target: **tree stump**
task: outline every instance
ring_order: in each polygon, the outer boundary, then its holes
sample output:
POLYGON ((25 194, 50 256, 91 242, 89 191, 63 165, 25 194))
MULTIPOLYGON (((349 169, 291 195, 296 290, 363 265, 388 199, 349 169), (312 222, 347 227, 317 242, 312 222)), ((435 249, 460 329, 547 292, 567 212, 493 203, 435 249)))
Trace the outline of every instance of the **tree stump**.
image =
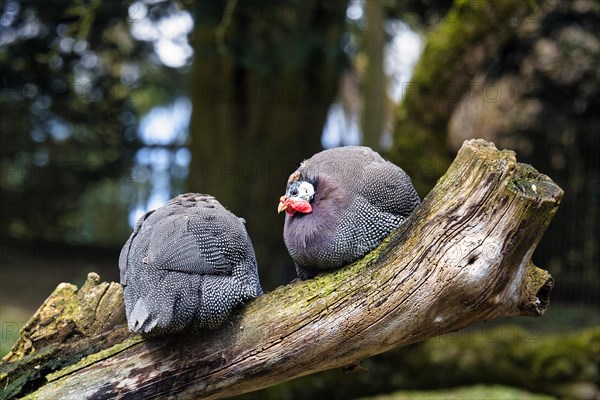
POLYGON ((541 316, 546 309, 553 280, 549 273, 534 266, 531 261, 533 251, 556 211, 563 193, 549 178, 528 165, 517 163, 513 151, 498 151, 492 143, 472 139, 464 144, 450 168, 407 222, 364 258, 344 268, 309 280, 290 283, 256 299, 234 314, 225 325, 213 331, 149 338, 128 332, 125 323, 120 286, 114 283, 100 283, 97 275, 92 273, 80 291, 70 284, 60 284, 23 330, 21 339, 0 365, 0 383, 4 397, 59 398, 139 398, 164 397, 186 399, 227 397, 263 388, 301 376, 336 367, 356 368, 361 359, 500 316, 541 316))

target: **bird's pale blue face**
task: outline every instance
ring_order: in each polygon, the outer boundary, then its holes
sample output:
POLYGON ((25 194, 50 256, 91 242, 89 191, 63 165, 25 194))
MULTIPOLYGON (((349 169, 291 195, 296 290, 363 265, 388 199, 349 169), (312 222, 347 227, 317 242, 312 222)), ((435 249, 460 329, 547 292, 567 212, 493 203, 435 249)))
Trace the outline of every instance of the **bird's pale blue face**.
POLYGON ((295 215, 298 212, 305 214, 312 212, 312 207, 310 203, 314 197, 315 193, 313 185, 306 181, 297 180, 289 183, 286 190, 286 194, 280 198, 280 203, 278 207, 278 212, 285 211, 291 216, 295 215))
POLYGON ((296 181, 289 185, 286 192, 286 196, 291 199, 296 200, 301 200, 309 202, 313 199, 315 192, 314 188, 312 184, 306 181, 296 181))

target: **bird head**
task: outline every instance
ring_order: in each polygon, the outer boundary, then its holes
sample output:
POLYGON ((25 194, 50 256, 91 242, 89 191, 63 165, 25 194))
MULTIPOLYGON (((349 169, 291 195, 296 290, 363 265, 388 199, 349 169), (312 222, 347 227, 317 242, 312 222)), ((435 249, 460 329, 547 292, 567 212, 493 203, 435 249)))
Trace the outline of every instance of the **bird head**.
POLYGON ((286 194, 279 199, 278 212, 285 211, 289 216, 293 216, 298 212, 305 214, 311 213, 312 209, 311 202, 315 194, 314 186, 310 182, 298 179, 294 180, 292 178, 296 174, 293 174, 289 181, 286 190, 286 194))

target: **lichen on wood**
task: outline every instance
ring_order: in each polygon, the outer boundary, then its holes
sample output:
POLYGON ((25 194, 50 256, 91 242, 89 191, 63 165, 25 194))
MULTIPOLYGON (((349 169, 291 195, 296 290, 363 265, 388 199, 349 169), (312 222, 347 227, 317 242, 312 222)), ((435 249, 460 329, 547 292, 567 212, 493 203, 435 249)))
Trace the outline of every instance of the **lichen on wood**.
MULTIPOLYGON (((128 395, 140 397, 219 398, 252 391, 326 369, 357 365, 361 359, 495 317, 520 315, 540 316, 546 309, 553 280, 549 273, 534 266, 530 257, 555 212, 562 196, 562 190, 549 179, 532 168, 518 163, 513 152, 497 150, 493 144, 478 139, 465 143, 448 171, 409 219, 376 249, 362 259, 340 270, 283 286, 252 301, 233 315, 229 321, 217 330, 155 338, 142 338, 128 333, 122 315, 122 294, 115 283, 105 289, 93 275, 77 293, 68 285, 67 296, 70 305, 59 309, 66 314, 54 319, 73 327, 63 341, 42 347, 32 342, 35 351, 20 359, 16 352, 0 366, 0 385, 8 387, 12 396, 29 395, 33 398, 105 398, 128 395), (104 301, 109 312, 105 315, 99 310, 104 301), (37 376, 27 375, 38 364, 37 376), (542 185, 544 190, 534 190, 531 185, 542 185)), ((32 325, 24 334, 24 340, 31 339, 32 325)))
POLYGON ((123 324, 125 320, 122 287, 117 283, 100 282, 100 277, 95 273, 89 273, 84 285, 78 290, 76 286, 68 283, 61 283, 29 320, 21 331, 21 337, 0 363, 0 382, 2 389, 0 398, 20 397, 40 385, 52 380, 53 375, 63 374, 83 358, 97 354, 107 348, 120 344, 131 335, 123 324))

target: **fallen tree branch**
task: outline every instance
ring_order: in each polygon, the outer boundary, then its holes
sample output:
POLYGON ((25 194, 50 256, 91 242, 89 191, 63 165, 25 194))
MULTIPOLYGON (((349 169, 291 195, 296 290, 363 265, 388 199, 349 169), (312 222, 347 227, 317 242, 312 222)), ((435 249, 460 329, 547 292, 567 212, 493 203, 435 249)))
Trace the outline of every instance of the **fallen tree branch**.
POLYGON ((128 333, 125 327, 120 287, 116 284, 98 283, 98 276, 93 274, 78 292, 72 285, 61 284, 23 330, 22 337, 0 367, 0 384, 8 397, 29 394, 33 398, 95 398, 130 397, 219 398, 249 392, 305 375, 332 368, 357 365, 361 359, 499 316, 539 316, 545 312, 553 282, 549 273, 534 266, 530 260, 533 250, 556 212, 563 191, 548 178, 527 165, 517 163, 513 152, 497 150, 492 144, 479 140, 466 141, 450 168, 407 222, 378 248, 359 261, 345 268, 307 281, 297 282, 281 287, 256 299, 232 317, 230 322, 216 331, 150 339, 128 333))

